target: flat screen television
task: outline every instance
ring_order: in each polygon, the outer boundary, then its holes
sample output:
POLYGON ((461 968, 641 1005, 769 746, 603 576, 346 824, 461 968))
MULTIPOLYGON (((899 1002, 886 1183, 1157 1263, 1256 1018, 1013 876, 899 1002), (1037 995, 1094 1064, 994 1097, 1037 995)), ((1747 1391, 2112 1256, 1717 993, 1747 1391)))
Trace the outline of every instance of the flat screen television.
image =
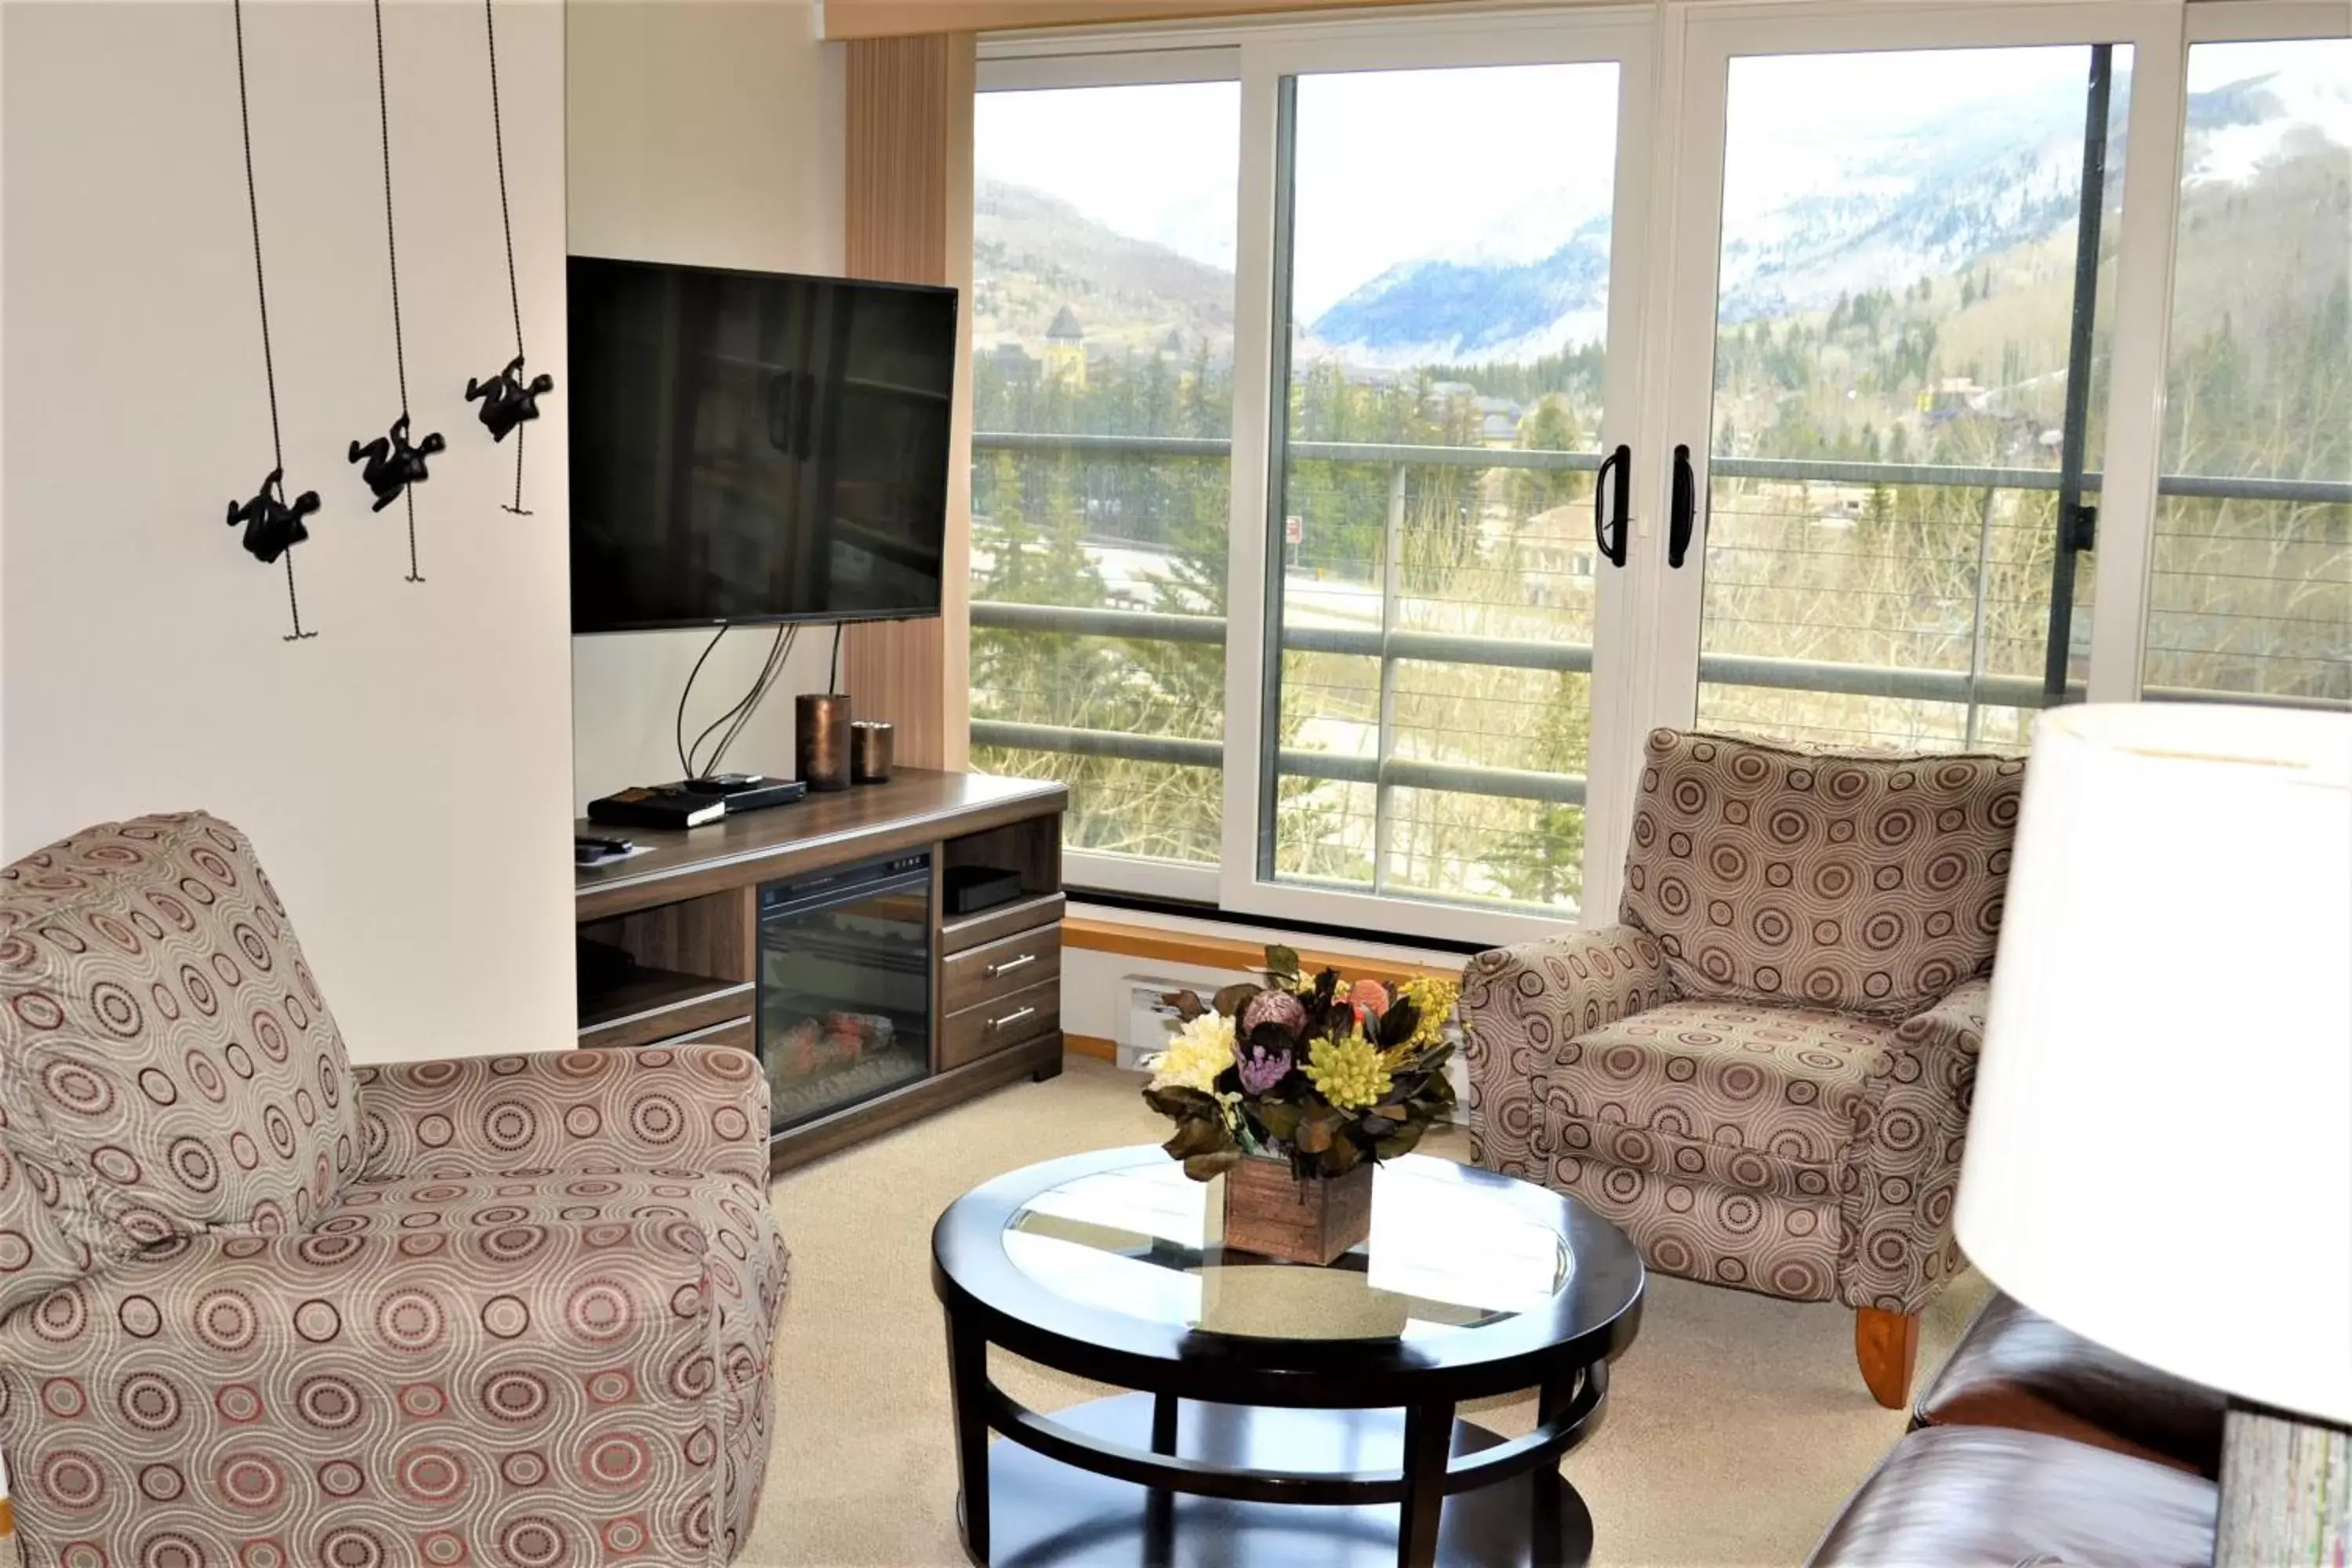
POLYGON ((572 257, 568 271, 572 626, 578 633, 726 624, 926 617, 940 613, 958 297, 947 289, 572 257))

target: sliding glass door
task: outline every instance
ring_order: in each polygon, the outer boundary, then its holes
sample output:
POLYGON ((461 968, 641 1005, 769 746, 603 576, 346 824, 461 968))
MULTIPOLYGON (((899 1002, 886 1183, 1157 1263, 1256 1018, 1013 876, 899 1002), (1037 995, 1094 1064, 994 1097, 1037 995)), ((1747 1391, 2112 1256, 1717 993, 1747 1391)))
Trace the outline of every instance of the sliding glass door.
MULTIPOLYGON (((2086 693, 2095 637, 2136 635, 2127 619, 2102 628, 2094 605, 2126 198, 2123 153, 2133 121, 2136 41, 2178 42, 2170 7, 2054 6, 2018 15, 1999 7, 1767 26, 1744 18, 1693 26, 1684 82, 1690 132, 1676 178, 1682 211, 1668 428, 1660 437, 1668 486, 1654 711, 1662 718, 1819 744, 1906 749, 2023 748, 2036 710, 2086 693)), ((2154 429, 2143 407, 2131 434, 2144 451, 2154 429)), ((2135 255, 2127 263, 2153 275, 2161 258, 2135 255)))
POLYGON ((1228 708, 1244 702, 1258 721, 1249 767, 1228 773, 1226 858, 1253 872, 1243 896, 1260 911, 1432 935, 1459 929, 1464 904, 1495 922, 1570 918, 1612 893, 1609 791, 1591 782, 1622 773, 1623 549, 1633 418, 1649 64, 1645 29, 1553 24, 1490 33, 1244 47, 1244 126, 1256 118, 1270 155, 1243 225, 1264 224, 1264 273, 1244 279, 1241 380, 1267 389, 1264 409, 1237 414, 1235 584, 1250 572, 1264 619, 1246 653, 1236 645, 1228 708))

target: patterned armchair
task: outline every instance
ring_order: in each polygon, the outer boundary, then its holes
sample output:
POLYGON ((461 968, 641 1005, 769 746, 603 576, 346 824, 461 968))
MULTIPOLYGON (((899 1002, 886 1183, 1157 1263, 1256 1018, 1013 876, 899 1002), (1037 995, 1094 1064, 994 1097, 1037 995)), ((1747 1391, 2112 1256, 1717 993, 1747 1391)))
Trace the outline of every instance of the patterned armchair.
POLYGON ((354 1069, 283 911, 240 833, 193 814, 97 826, 0 871, 0 1434, 27 1568, 390 1568, 394 1565, 721 1564, 731 1560, 753 1514, 768 1453, 769 1360, 787 1259, 766 1201, 767 1086, 748 1055, 719 1047, 512 1056, 354 1069))
POLYGON ((1464 984, 1474 1155, 1480 1163, 1569 1192, 1623 1228, 1659 1271, 1801 1300, 1838 1300, 1856 1310, 1856 1353, 1874 1396, 1892 1409, 1906 1404, 1919 1313, 1959 1266, 1950 1222, 2024 765, 2012 757, 1800 751, 1721 735, 1658 731, 1648 738, 1620 922, 1478 955, 1464 984))

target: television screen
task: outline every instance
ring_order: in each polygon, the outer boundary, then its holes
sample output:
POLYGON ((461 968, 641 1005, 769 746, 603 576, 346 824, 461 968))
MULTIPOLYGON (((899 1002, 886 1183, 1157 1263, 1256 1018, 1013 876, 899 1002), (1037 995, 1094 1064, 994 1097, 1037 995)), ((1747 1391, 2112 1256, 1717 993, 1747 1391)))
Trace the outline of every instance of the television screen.
POLYGON ((733 623, 932 616, 940 610, 958 300, 952 289, 572 257, 568 270, 572 620, 575 633, 733 623))

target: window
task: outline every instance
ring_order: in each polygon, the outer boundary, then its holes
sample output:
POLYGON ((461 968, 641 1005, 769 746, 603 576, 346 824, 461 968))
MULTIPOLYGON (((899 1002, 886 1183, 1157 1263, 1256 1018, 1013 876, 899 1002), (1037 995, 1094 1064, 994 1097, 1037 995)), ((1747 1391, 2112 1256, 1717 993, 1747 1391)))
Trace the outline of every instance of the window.
POLYGON ((1220 840, 1238 88, 1229 81, 987 92, 975 105, 972 765, 1066 781, 1073 792, 1066 832, 1070 849, 1144 861, 1213 866, 1220 840))
POLYGON ((2164 458, 2152 565, 2144 679, 2152 697, 2223 696, 2352 706, 2352 38, 2196 44, 2188 58, 2189 115, 2178 219, 2164 458))
POLYGON ((2188 7, 2063 0, 2026 7, 1706 6, 1673 21, 1622 6, 1447 17, 1421 14, 987 42, 976 125, 973 747, 977 765, 1067 780, 1073 885, 1198 898, 1239 911, 1400 935, 1505 942, 1615 904, 1645 731, 1696 722, 1851 746, 2020 748, 2042 707, 2087 697, 2235 697, 2352 708, 2352 61, 2339 8, 2279 0, 2188 7))

